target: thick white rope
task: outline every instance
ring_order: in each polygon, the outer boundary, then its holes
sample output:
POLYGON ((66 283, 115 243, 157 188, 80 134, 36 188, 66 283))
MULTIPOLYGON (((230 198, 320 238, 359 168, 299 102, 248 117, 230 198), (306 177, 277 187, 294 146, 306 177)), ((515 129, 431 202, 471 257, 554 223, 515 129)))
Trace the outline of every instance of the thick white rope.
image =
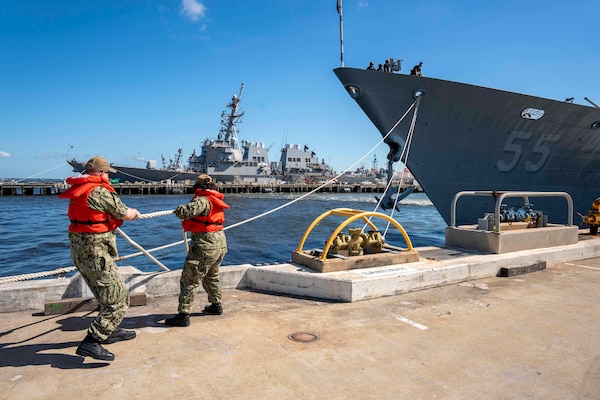
POLYGON ((413 103, 406 112, 394 126, 389 130, 387 134, 370 149, 360 159, 340 173, 319 186, 313 190, 298 198, 273 209, 258 215, 224 228, 226 230, 239 226, 257 219, 275 212, 293 204, 318 191, 322 188, 335 181, 351 170, 374 151, 391 133, 395 128, 409 112, 413 107, 415 103, 413 103))
MULTIPOLYGON (((146 252, 150 253, 166 249, 172 247, 180 245, 184 243, 183 239, 182 241, 180 241, 161 246, 150 249, 146 249, 146 252)), ((137 253, 127 254, 129 255, 114 257, 115 261, 119 261, 124 260, 142 255, 143 254, 145 253, 141 252, 135 252, 137 253)))
MULTIPOLYGON (((417 97, 415 109, 413 115, 405 143, 405 145, 401 153, 399 161, 405 165, 407 164, 409 154, 415 127, 421 96, 417 97), (402 158, 404 155, 404 159, 402 158)), ((390 215, 392 219, 396 209, 400 192, 400 185, 399 185, 397 194, 390 215)), ((384 239, 388 231, 391 223, 388 221, 383 235, 384 239)), ((401 183, 404 178, 404 170, 401 177, 401 183)), ((400 163, 398 163, 397 168, 400 168, 400 163)))
POLYGON ((0 284, 10 283, 15 282, 43 277, 58 275, 62 275, 72 271, 76 270, 76 267, 72 266, 70 267, 60 268, 50 271, 41 272, 35 273, 4 277, 0 277, 0 284))
MULTIPOLYGON (((351 170, 373 152, 391 133, 410 111, 414 107, 416 102, 413 102, 404 114, 382 138, 358 160, 343 171, 311 191, 291 201, 273 209, 224 228, 224 231, 233 228, 240 226, 280 210, 293 204, 318 191, 329 184, 335 181, 351 170)), ((154 257, 150 253, 182 244, 185 246, 186 253, 189 251, 188 244, 189 239, 184 231, 184 240, 150 249, 145 249, 129 237, 118 227, 117 232, 127 241, 133 246, 140 250, 140 252, 131 254, 124 256, 115 257, 115 261, 123 260, 141 255, 145 255, 166 271, 171 271, 154 257)), ((0 284, 20 281, 55 275, 59 275, 76 270, 75 266, 65 268, 61 268, 51 271, 5 277, 0 278, 0 284)), ((173 214, 175 210, 168 210, 149 213, 139 215, 138 219, 146 219, 173 214)), ((387 191, 391 182, 391 179, 386 188, 387 191)), ((375 209, 380 205, 380 201, 375 209)))
MULTIPOLYGON (((54 270, 35 273, 17 275, 4 277, 0 277, 0 284, 9 283, 40 278, 44 277, 62 275, 76 270, 76 266, 70 266, 56 269, 54 270)), ((123 260, 144 254, 145 255, 159 265, 164 271, 170 271, 168 268, 150 254, 151 251, 155 251, 181 244, 183 242, 178 242, 173 244, 159 247, 149 250, 144 249, 125 234, 121 229, 117 228, 117 230, 128 242, 141 251, 132 255, 115 257, 115 261, 123 260)), ((175 210, 169 210, 167 211, 161 211, 152 213, 142 214, 137 219, 144 219, 173 214, 175 210)))
POLYGON ((151 213, 141 214, 140 215, 138 218, 139 219, 147 219, 156 217, 161 216, 169 215, 174 213, 174 210, 168 210, 166 211, 160 211, 151 213))
MULTIPOLYGON (((405 165, 408 159, 407 156, 403 161, 403 154, 408 154, 407 147, 409 148, 412 140, 412 136, 414 129, 415 118, 420 100, 420 95, 409 107, 396 123, 390 128, 384 137, 385 140, 402 121, 415 106, 415 109, 407 137, 399 158, 399 162, 396 167, 396 169, 387 183, 384 191, 384 195, 380 198, 373 211, 377 211, 381 205, 385 197, 385 193, 390 189, 393 181, 393 177, 400 167, 401 162, 405 165)), ((392 217, 396 208, 398 200, 398 196, 400 193, 401 186, 404 179, 404 172, 403 170, 398 187, 395 200, 390 217, 392 217)), ((386 228, 382 235, 384 239, 391 223, 388 221, 386 228)), ((368 225, 369 224, 364 224, 363 231, 368 225)), ((373 219, 369 216, 369 220, 373 219)))
POLYGON ((58 168, 64 167, 62 166, 67 165, 69 164, 67 162, 63 162, 63 163, 48 169, 35 174, 21 179, 14 182, 16 183, 20 183, 26 180, 40 175, 58 168))
POLYGON ((134 241, 119 228, 115 230, 127 241, 133 246, 137 248, 138 249, 151 260, 159 266, 164 270, 166 271, 170 271, 170 269, 165 266, 158 260, 147 251, 144 248, 134 241))

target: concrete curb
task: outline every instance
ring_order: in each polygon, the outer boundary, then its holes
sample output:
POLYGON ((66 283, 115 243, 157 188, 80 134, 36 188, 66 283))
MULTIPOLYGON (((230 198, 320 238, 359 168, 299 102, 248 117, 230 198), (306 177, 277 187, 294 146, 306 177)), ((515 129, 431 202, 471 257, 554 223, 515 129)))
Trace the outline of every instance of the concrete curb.
MULTIPOLYGON (((600 257, 600 241, 589 238, 575 244, 501 254, 486 254, 449 247, 426 247, 417 249, 421 255, 419 262, 328 273, 320 273, 296 264, 283 264, 257 267, 249 264, 221 267, 221 277, 223 289, 242 289, 268 292, 333 301, 352 302, 399 294, 499 275, 499 269, 543 261, 550 265, 596 257, 600 257)), ((93 297, 78 274, 70 278, 45 279, 12 283, 0 285, 0 312, 10 312, 26 310, 44 310, 44 302, 76 297, 93 297)), ((132 267, 120 267, 124 280, 132 293, 145 293, 150 298, 158 298, 166 296, 177 297, 179 292, 179 281, 181 270, 162 272, 144 273, 132 267)))

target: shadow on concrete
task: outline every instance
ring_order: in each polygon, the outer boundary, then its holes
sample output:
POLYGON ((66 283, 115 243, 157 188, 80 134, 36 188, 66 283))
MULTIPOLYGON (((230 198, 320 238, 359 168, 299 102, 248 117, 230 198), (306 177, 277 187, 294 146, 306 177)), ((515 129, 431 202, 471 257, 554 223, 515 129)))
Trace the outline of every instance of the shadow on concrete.
MULTIPOLYGON (((47 335, 55 331, 71 332, 82 331, 82 340, 85 335, 86 330, 95 318, 95 311, 82 316, 72 316, 58 315, 43 319, 21 326, 0 332, 0 337, 5 336, 20 330, 37 326, 44 327, 43 323, 56 323, 55 328, 47 329, 34 335, 16 342, 6 342, 0 343, 0 367, 19 367, 37 365, 49 365, 54 368, 65 369, 71 369, 82 368, 86 369, 104 367, 110 365, 109 363, 95 361, 84 363, 85 358, 72 354, 63 354, 52 352, 56 350, 67 349, 73 353, 80 342, 49 343, 35 344, 23 344, 47 335)), ((149 326, 165 326, 159 322, 172 314, 158 314, 124 319, 122 326, 131 329, 149 326)))
POLYGON ((0 343, 0 367, 20 367, 36 365, 48 365, 54 368, 65 369, 87 369, 105 367, 111 364, 104 362, 98 362, 84 363, 84 358, 76 355, 55 353, 45 353, 49 351, 78 347, 79 342, 66 342, 64 343, 53 343, 26 345, 11 347, 11 344, 0 343))

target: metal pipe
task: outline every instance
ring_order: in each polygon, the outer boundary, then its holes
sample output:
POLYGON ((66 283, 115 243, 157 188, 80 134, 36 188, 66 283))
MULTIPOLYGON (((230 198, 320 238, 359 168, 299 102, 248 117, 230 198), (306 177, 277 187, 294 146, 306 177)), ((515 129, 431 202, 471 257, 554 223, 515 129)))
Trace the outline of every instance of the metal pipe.
POLYGON ((451 219, 450 226, 456 227, 456 205, 460 197, 465 196, 495 196, 494 225, 496 232, 500 232, 500 209, 503 199, 507 197, 523 197, 527 203, 528 201, 528 197, 564 197, 567 201, 567 222, 568 220, 567 226, 573 226, 573 204, 571 196, 565 192, 533 192, 509 191, 505 192, 493 191, 463 191, 457 193, 453 198, 451 206, 451 219))
POLYGON ((337 10, 339 15, 340 21, 340 51, 341 63, 341 67, 344 67, 344 59, 343 38, 343 26, 342 5, 342 0, 337 0, 337 10))
POLYGON ((590 98, 585 97, 583 98, 595 107, 598 108, 600 108, 600 106, 599 106, 589 99, 590 98))

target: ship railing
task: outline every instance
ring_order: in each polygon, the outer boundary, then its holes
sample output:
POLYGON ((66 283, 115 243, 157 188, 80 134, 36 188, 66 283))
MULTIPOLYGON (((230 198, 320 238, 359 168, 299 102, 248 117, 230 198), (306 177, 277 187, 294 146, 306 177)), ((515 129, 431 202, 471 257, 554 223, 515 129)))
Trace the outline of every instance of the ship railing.
POLYGON ((571 196, 565 192, 550 192, 516 191, 461 191, 456 194, 453 199, 451 209, 451 226, 456 228, 456 206, 459 199, 465 196, 493 196, 495 204, 494 209, 494 230, 499 233, 500 229, 500 210, 505 198, 510 197, 522 197, 525 203, 529 204, 529 197, 564 197, 567 203, 567 226, 573 226, 573 202, 571 196))

